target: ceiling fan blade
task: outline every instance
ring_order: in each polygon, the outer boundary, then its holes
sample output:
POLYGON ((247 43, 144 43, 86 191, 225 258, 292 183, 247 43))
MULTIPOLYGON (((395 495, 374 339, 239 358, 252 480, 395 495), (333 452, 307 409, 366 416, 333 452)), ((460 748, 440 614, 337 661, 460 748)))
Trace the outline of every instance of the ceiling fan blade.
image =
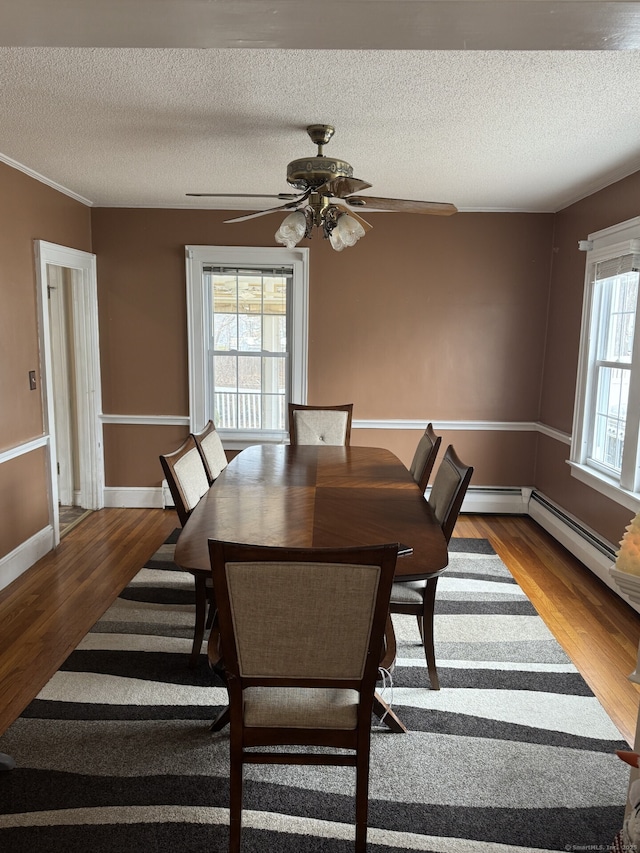
POLYGON ((402 212, 441 215, 450 215, 458 212, 454 204, 423 201, 419 201, 362 196, 352 196, 343 200, 351 207, 355 207, 367 212, 402 212))
POLYGON ((365 220, 350 207, 344 204, 343 200, 339 198, 332 198, 331 203, 333 206, 346 213, 361 224, 366 232, 374 227, 365 220))
POLYGON ((288 210, 297 208, 301 202, 305 200, 309 196, 311 191, 310 190, 298 197, 293 201, 288 202, 283 205, 258 211, 253 213, 227 220, 226 219, 224 224, 244 221, 275 212, 288 210))
POLYGON ((328 180, 314 191, 321 195, 330 195, 342 198, 351 194, 371 187, 372 185, 362 180, 356 178, 340 177, 341 176, 328 180))
POLYGON ((290 200, 297 199, 301 194, 285 193, 280 193, 276 195, 270 194, 244 193, 195 193, 189 192, 184 195, 191 197, 208 197, 231 198, 273 198, 285 200, 290 200))
POLYGON ((245 221, 275 212, 284 211, 290 208, 290 204, 280 206, 259 211, 224 221, 225 224, 245 221))

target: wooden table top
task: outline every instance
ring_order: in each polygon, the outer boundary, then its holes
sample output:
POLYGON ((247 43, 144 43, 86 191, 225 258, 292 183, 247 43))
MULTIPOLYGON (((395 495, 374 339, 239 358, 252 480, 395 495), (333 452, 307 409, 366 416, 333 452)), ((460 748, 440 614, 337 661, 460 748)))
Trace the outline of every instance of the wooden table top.
POLYGON ((208 538, 263 545, 293 547, 341 547, 399 542, 411 546, 414 553, 398 558, 396 576, 399 580, 417 579, 446 567, 448 559, 447 546, 440 526, 408 470, 393 453, 383 448, 328 446, 255 445, 245 449, 233 459, 198 504, 181 532, 175 551, 175 562, 184 570, 210 573, 208 538))

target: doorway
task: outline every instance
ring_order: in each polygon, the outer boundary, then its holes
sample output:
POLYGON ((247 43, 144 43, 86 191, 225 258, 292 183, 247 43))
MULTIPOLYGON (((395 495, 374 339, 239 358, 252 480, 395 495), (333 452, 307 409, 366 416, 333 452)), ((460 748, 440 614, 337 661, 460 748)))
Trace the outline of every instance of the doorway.
POLYGON ((97 285, 94 255, 43 241, 35 241, 38 288, 42 390, 45 434, 48 441, 50 516, 54 547, 60 542, 61 530, 69 529, 88 512, 103 507, 104 476, 98 338, 97 285))

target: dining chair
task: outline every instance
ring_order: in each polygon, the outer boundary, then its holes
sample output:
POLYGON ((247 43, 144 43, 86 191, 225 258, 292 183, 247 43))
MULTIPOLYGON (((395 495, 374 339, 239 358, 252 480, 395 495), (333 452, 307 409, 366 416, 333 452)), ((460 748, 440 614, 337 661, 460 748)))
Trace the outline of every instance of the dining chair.
POLYGON ((241 839, 244 765, 250 763, 332 765, 356 767, 356 818, 355 851, 362 853, 366 850, 370 738, 373 703, 398 544, 338 549, 294 549, 248 545, 208 540, 214 589, 219 611, 219 629, 229 697, 230 747, 230 853, 240 853, 241 839))
MULTIPOLYGON (((181 526, 184 527, 192 511, 209 488, 209 481, 204 462, 193 435, 189 435, 180 447, 173 452, 159 457, 181 526)), ((211 580, 201 573, 194 573, 195 595, 195 618, 194 637, 190 659, 190 667, 196 667, 200 655, 206 624, 212 625, 215 612, 215 607, 211 580), (207 619, 207 604, 209 604, 209 619, 207 619)))
POLYGON ((350 445, 353 403, 333 406, 316 406, 288 403, 290 444, 295 445, 350 445))
POLYGON ((180 447, 173 452, 159 457, 174 503, 181 525, 184 526, 191 513, 209 487, 209 483, 206 470, 195 440, 190 434, 180 447))
MULTIPOLYGON (((424 648, 431 689, 440 690, 435 657, 434 638, 434 610, 436 590, 439 576, 445 571, 446 567, 419 581, 411 582, 397 582, 393 584, 390 603, 390 613, 411 614, 416 616, 424 648)), ((448 545, 473 472, 473 467, 465 465, 458 457, 452 445, 449 445, 439 466, 429 495, 428 500, 441 527, 448 545)))
POLYGON ((204 429, 199 433, 192 433, 195 442, 202 459, 208 478, 209 486, 213 483, 228 464, 227 458, 218 432, 213 421, 209 420, 204 429))
POLYGON ((434 431, 432 423, 429 423, 419 441, 409 470, 414 479, 419 486, 423 494, 426 490, 431 472, 435 462, 441 442, 441 436, 437 436, 434 431))

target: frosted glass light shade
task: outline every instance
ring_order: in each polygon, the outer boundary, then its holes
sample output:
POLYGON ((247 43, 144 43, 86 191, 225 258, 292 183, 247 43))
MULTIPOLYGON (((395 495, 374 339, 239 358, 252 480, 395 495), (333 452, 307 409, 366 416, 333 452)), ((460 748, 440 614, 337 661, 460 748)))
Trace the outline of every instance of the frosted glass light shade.
POLYGON ((304 236, 306 232, 307 224, 305 216, 302 211, 295 211, 287 216, 283 221, 275 235, 275 241, 290 249, 294 248, 304 236))
POLYGON ((360 223, 355 219, 347 214, 342 213, 338 218, 335 226, 329 235, 329 239, 332 246, 336 251, 341 251, 346 247, 353 246, 365 233, 364 229, 360 223))

